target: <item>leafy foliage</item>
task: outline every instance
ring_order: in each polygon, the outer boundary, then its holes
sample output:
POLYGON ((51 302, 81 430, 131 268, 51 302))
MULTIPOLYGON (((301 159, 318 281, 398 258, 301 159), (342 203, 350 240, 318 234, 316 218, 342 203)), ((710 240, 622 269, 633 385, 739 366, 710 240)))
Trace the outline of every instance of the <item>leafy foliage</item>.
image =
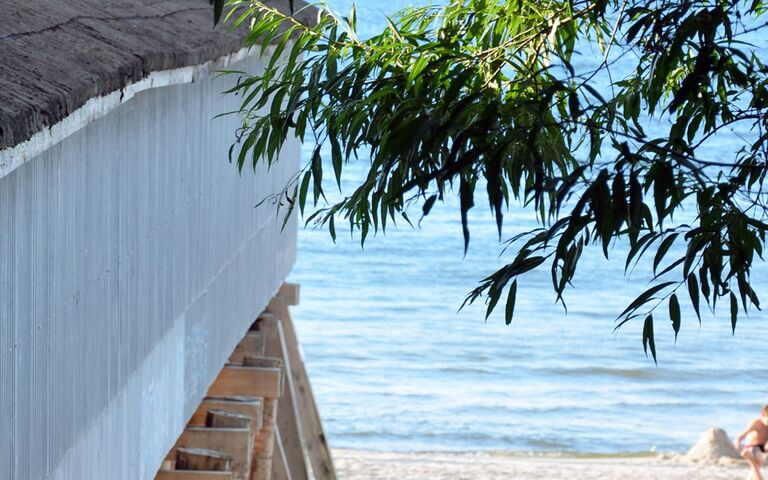
POLYGON ((765 34, 764 1, 578 0, 451 0, 448 5, 406 9, 391 19, 382 33, 367 39, 357 38, 355 9, 345 18, 321 4, 316 26, 307 26, 258 1, 230 0, 228 17, 235 26, 253 20, 247 42, 273 46, 265 72, 257 75, 242 74, 232 93, 240 95, 243 127, 230 155, 242 170, 246 163, 275 162, 285 140, 294 135, 313 138, 317 146, 303 171, 283 192, 291 209, 314 207, 306 222, 325 223, 334 239, 336 220, 346 221, 365 241, 371 231, 381 231, 419 205, 423 216, 449 195, 458 195, 466 249, 470 236, 467 214, 478 195, 487 197, 501 237, 505 209, 516 201, 535 211, 541 227, 507 240, 515 256, 468 294, 467 302, 485 299, 489 315, 506 290, 506 323, 513 318, 518 278, 535 269, 549 268, 556 300, 562 302, 585 248, 597 246, 607 258, 614 241, 628 242, 626 272, 643 257, 652 258, 653 282, 617 317, 618 327, 636 318, 644 318, 643 346, 655 359, 654 318, 664 314, 658 307, 666 304, 676 338, 682 324, 678 296, 686 292, 699 319, 702 301, 713 310, 720 298, 729 297, 733 329, 741 312, 760 303, 749 279, 754 259, 762 257, 767 227, 764 185, 768 164, 768 71, 760 49, 747 41, 765 34), (347 162, 360 156, 371 158, 366 177, 341 202, 323 204, 323 146, 327 145, 338 188, 347 162), (712 158, 710 147, 722 131, 736 129, 747 133, 729 158, 712 158), (686 206, 697 210, 689 223, 674 222, 674 215, 686 206), (614 78, 617 61, 632 65, 614 78), (601 52, 592 63, 575 57, 601 52), (683 246, 683 256, 669 254, 683 246))

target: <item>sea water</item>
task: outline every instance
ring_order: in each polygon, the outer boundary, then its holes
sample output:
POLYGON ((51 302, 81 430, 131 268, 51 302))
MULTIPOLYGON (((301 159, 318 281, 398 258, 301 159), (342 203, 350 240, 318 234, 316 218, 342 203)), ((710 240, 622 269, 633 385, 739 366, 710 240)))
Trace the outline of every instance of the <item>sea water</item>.
MULTIPOLYGON (((643 353, 640 319, 614 332, 616 316, 648 285, 650 271, 642 265, 628 278, 622 273, 626 249, 617 244, 607 262, 597 246, 584 254, 573 287, 566 294, 567 311, 555 304, 548 269, 521 278, 514 322, 506 327, 500 309, 485 322, 483 304, 457 311, 467 293, 479 280, 512 259, 503 253, 490 211, 478 196, 476 208, 470 212, 471 244, 465 257, 457 201, 437 206, 418 228, 403 223, 367 241, 364 248, 338 225, 339 237, 335 245, 326 230, 302 229, 299 234, 299 258, 289 281, 301 283, 301 304, 293 309, 306 363, 331 447, 410 451, 467 450, 504 450, 526 452, 621 453, 686 451, 708 427, 720 426, 734 437, 768 399, 765 368, 766 315, 755 310, 740 322, 732 337, 727 305, 716 317, 704 312, 701 325, 689 307, 685 309, 677 343, 663 309, 656 322, 658 366, 643 353)), ((392 14, 407 2, 357 1, 359 27, 363 37, 383 27, 386 14, 392 14)), ((503 239, 537 226, 531 212, 515 207, 506 213, 503 239)), ((365 160, 350 164, 343 177, 347 192, 364 173, 365 160)), ((766 299, 766 268, 761 263, 753 274, 753 287, 766 299)), ((733 138, 721 137, 722 158, 731 158, 733 138)), ((330 4, 345 13, 352 2, 337 0, 330 4)), ((313 145, 305 145, 305 159, 313 145)))

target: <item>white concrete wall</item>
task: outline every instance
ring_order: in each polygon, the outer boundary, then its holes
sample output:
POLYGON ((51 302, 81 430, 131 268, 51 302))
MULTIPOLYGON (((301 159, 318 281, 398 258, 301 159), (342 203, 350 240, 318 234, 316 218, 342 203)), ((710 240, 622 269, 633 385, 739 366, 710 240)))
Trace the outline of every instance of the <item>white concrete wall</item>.
MULTIPOLYGON (((299 143, 287 147, 279 166, 268 173, 246 169, 241 177, 226 157, 238 121, 235 117, 212 120, 216 114, 235 108, 238 99, 220 94, 235 79, 209 76, 191 84, 149 89, 25 163, 0 180, 0 479, 150 479, 238 341, 286 277, 295 259, 295 221, 284 231, 272 205, 253 208, 260 199, 281 189, 298 167, 299 143)), ((247 59, 230 68, 258 69, 258 61, 247 59)))

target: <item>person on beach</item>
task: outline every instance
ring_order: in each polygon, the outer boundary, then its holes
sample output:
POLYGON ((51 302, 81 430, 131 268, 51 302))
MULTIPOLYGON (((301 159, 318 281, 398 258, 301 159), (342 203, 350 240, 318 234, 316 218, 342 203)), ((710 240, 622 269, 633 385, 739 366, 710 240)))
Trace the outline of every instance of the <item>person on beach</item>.
POLYGON ((764 405, 761 410, 761 416, 751 421, 747 428, 740 434, 734 442, 735 447, 739 451, 741 456, 748 461, 752 469, 752 479, 757 480, 763 480, 760 469, 764 461, 765 446, 768 441, 768 405, 764 405), (744 447, 742 449, 741 442, 746 439, 744 447))

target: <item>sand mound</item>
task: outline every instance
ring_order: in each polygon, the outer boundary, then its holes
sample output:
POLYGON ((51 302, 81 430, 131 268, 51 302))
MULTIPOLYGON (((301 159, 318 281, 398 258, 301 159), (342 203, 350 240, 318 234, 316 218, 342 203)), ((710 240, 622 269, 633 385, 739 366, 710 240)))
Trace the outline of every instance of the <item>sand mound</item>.
POLYGON ((685 458, 692 461, 712 464, 719 463, 730 460, 740 460, 739 454, 724 430, 717 428, 711 428, 702 434, 699 439, 686 455, 685 458))

